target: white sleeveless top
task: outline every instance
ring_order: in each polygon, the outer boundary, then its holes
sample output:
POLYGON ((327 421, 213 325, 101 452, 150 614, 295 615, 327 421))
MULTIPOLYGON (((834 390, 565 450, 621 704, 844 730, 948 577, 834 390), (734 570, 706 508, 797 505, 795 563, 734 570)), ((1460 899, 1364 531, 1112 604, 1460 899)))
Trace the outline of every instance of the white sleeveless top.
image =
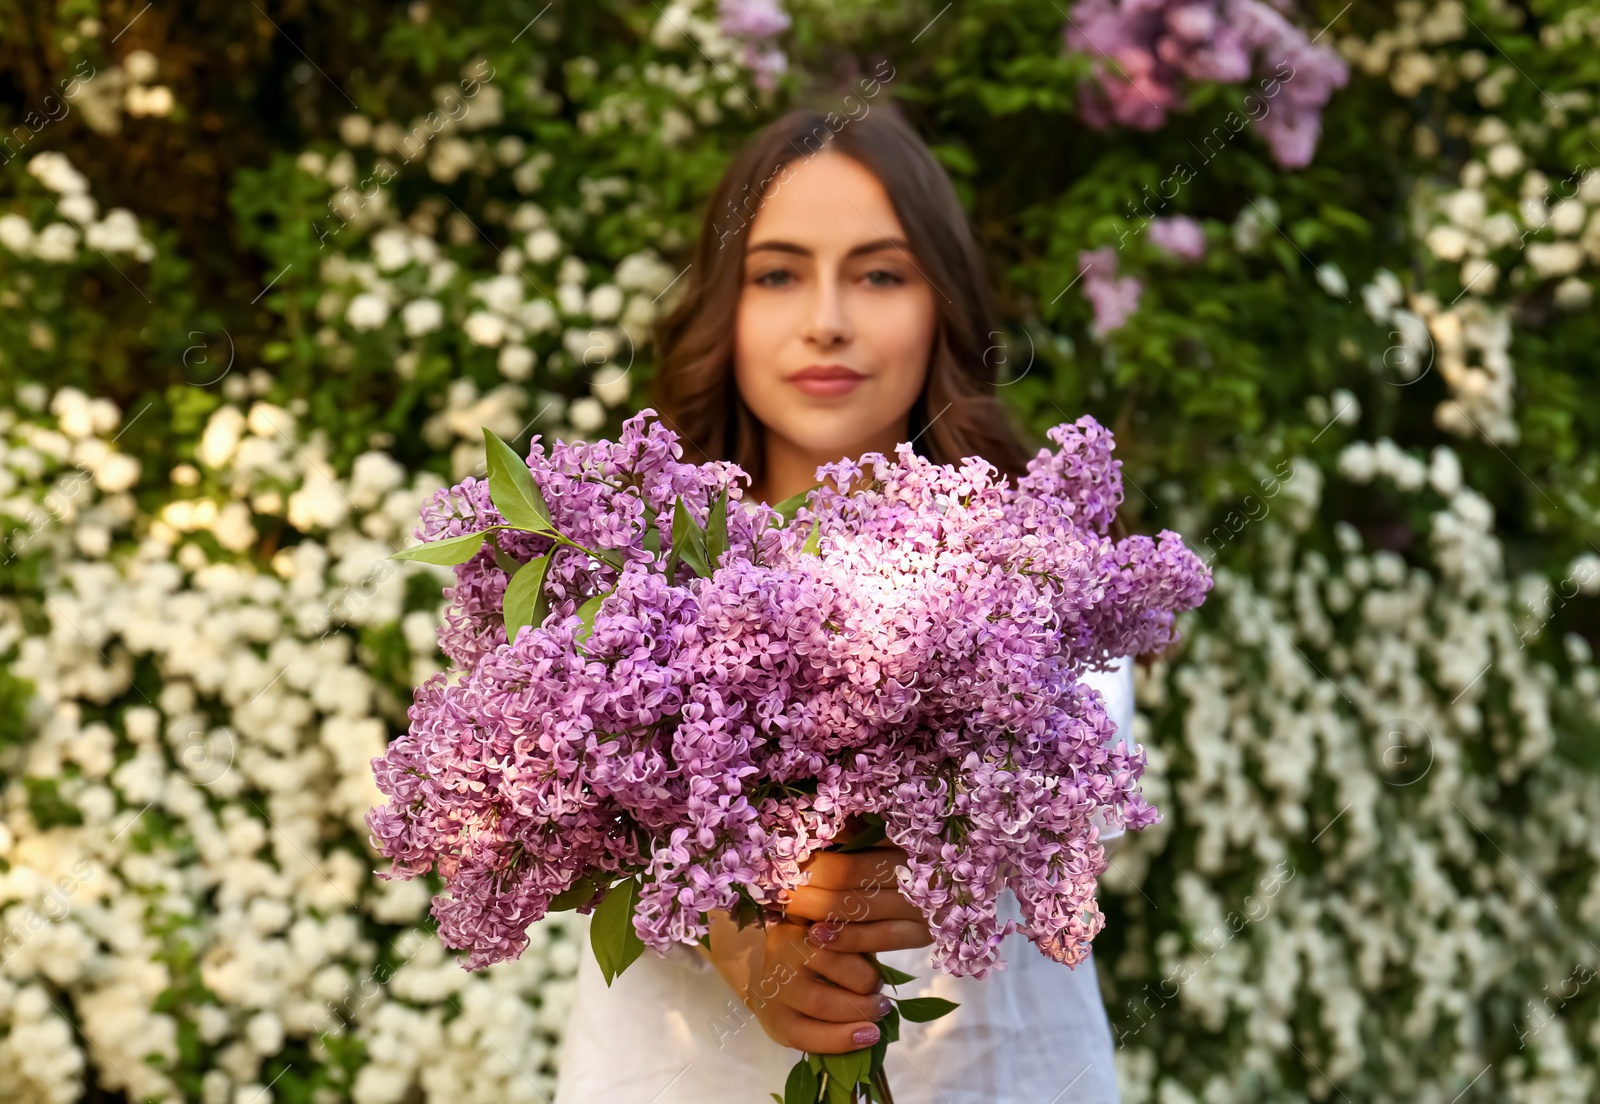
MULTIPOLYGON (((930 966, 928 947, 882 953, 880 961, 918 977, 892 991, 895 996, 939 996, 959 1003, 959 1009, 929 1024, 902 1023, 900 1039, 888 1047, 886 1067, 896 1104, 1118 1104, 1112 1039, 1091 956, 1073 969, 1048 959, 1019 932, 1002 943, 1006 968, 982 980, 937 974, 930 966)), ((751 1104, 782 1093, 788 1072, 801 1053, 775 1043, 711 965, 691 946, 675 946, 664 959, 647 950, 608 989, 590 949, 582 948, 571 1016, 560 1048, 557 1104, 751 1104)), ((1112 670, 1082 676, 1102 694, 1119 739, 1130 739, 1134 707, 1131 657, 1122 657, 1112 670)), ((1020 918, 1009 889, 1001 899, 1004 917, 1020 918)), ((1123 834, 1118 828, 1101 834, 1104 840, 1123 834)))

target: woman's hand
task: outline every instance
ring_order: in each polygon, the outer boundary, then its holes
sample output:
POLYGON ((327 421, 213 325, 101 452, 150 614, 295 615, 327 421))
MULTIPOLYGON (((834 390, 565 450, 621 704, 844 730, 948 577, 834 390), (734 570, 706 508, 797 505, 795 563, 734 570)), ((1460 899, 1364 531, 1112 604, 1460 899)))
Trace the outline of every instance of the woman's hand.
POLYGON ((904 850, 887 845, 854 852, 818 852, 801 868, 810 874, 809 882, 793 890, 784 904, 785 916, 813 922, 810 941, 836 951, 864 953, 928 946, 933 938, 922 913, 899 893, 894 868, 907 862, 904 850))
POLYGON ((808 925, 790 920, 766 926, 751 923, 741 930, 727 913, 712 912, 709 959, 753 1014, 767 1034, 779 1044, 811 1053, 843 1053, 874 1044, 881 1034, 876 1024, 892 1007, 879 992, 883 984, 874 965, 862 954, 833 951, 807 942, 808 925))
POLYGON ((782 1045, 811 1053, 843 1053, 874 1044, 880 1035, 876 1024, 892 1007, 880 993, 882 981, 867 953, 929 945, 933 939, 922 916, 897 890, 893 870, 906 859, 899 848, 883 847, 854 853, 822 852, 805 865, 811 882, 791 892, 785 906, 787 921, 767 927, 752 924, 741 930, 726 913, 712 912, 708 958, 756 1017, 769 1036, 782 1045))

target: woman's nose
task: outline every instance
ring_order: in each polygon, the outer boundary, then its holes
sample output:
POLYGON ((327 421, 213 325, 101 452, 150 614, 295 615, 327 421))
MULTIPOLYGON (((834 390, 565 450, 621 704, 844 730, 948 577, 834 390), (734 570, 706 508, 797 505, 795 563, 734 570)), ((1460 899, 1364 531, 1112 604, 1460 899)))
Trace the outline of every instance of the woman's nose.
POLYGON ((821 347, 828 348, 847 342, 851 336, 851 328, 839 280, 829 277, 819 280, 807 326, 806 336, 809 341, 821 347))

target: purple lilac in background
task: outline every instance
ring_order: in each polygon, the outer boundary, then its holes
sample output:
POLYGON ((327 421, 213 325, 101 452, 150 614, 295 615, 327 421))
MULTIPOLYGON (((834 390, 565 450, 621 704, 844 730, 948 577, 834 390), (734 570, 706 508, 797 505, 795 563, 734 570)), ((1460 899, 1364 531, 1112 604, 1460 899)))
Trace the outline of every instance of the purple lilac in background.
POLYGON ((1258 0, 1078 0, 1063 32, 1067 46, 1107 60, 1096 68, 1096 78, 1084 86, 1080 110, 1091 127, 1104 128, 1114 124, 1152 131, 1164 124, 1169 111, 1185 106, 1185 84, 1191 80, 1237 84, 1258 79, 1257 107, 1246 109, 1280 166, 1299 169, 1310 162, 1320 135, 1321 113, 1335 89, 1346 85, 1349 66, 1329 44, 1315 42, 1271 5, 1258 0))

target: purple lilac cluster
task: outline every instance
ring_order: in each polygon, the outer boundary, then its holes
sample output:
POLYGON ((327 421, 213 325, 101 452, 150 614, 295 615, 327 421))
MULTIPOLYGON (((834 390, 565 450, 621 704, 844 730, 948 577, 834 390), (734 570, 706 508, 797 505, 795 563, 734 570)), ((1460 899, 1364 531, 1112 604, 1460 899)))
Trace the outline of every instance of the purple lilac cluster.
POLYGON ((776 0, 719 0, 719 26, 723 34, 744 42, 742 63, 753 72, 756 87, 769 91, 776 86, 776 78, 787 69, 787 58, 783 51, 772 45, 771 40, 791 25, 791 18, 776 0))
POLYGON ((1084 250, 1079 252, 1079 269, 1083 283, 1082 293, 1092 306, 1094 317, 1091 332, 1098 340, 1121 327, 1137 308, 1143 293, 1143 283, 1135 276, 1117 277, 1117 252, 1115 247, 1107 246, 1094 250, 1084 250))
POLYGON ((1152 219, 1149 228, 1149 236, 1152 244, 1168 254, 1182 260, 1195 261, 1203 259, 1205 254, 1205 236, 1203 226, 1195 219, 1189 216, 1179 215, 1152 219))
POLYGON ((1097 66, 1096 80, 1085 86, 1081 109, 1087 123, 1099 129, 1114 124, 1152 130, 1164 124, 1168 111, 1184 106, 1186 80, 1241 83, 1262 72, 1275 74, 1267 111, 1255 121, 1280 166, 1294 168, 1309 164, 1320 134, 1321 112, 1335 89, 1347 83, 1349 66, 1332 47, 1309 41, 1305 33, 1264 0, 1078 0, 1064 33, 1068 47, 1108 58, 1111 66, 1097 66))
MULTIPOLYGON (((1159 818, 1138 792, 1144 752, 1116 736, 1100 695, 1078 677, 1121 656, 1163 648, 1174 639, 1174 614, 1198 606, 1212 583, 1207 569, 1174 532, 1112 540, 1106 533, 1123 495, 1111 434, 1088 416, 1058 427, 1014 487, 981 458, 937 466, 901 444, 894 460, 877 453, 818 468, 819 485, 790 519, 738 496, 746 475, 732 463, 683 464, 677 438, 646 409, 625 424, 617 443, 533 445, 527 463, 558 531, 588 548, 621 550, 619 568, 564 546, 551 558, 551 614, 508 641, 497 619, 508 576, 487 548, 460 566, 440 644, 461 670, 438 675, 416 690, 409 730, 372 764, 388 803, 368 814, 375 845, 393 860, 392 878, 438 871, 448 886, 432 903, 446 945, 466 949, 469 970, 521 954, 528 926, 577 885, 641 877, 634 929, 657 952, 706 934, 708 911, 771 902, 805 878, 800 866, 861 814, 875 814, 908 857, 900 890, 929 917, 935 965, 953 974, 982 976, 998 967, 1001 938, 1020 929, 1054 960, 1076 965, 1105 921, 1093 897, 1105 860, 1091 817, 1137 829, 1159 818), (677 501, 702 526, 727 491, 727 549, 704 578, 679 562, 667 576, 677 501), (608 590, 588 636, 579 641, 578 603, 608 590), (997 900, 1008 886, 1021 904, 1022 923, 997 921, 997 900), (659 555, 644 540, 649 518, 655 518, 659 555)), ((479 483, 468 479, 425 506, 417 535, 426 541, 473 531, 501 520, 479 483)), ((519 561, 553 550, 551 538, 517 533, 501 549, 519 561)))

